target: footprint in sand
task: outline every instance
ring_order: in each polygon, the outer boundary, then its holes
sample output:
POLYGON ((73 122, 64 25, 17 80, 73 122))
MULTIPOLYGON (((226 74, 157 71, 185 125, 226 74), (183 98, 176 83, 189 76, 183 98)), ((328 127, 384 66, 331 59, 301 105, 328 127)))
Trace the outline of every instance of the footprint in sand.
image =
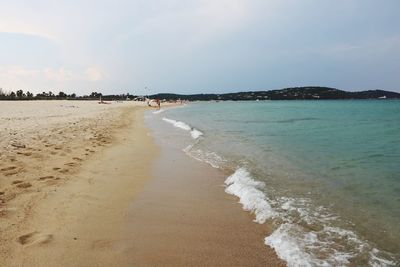
POLYGON ((73 162, 68 162, 70 163, 66 163, 65 165, 70 166, 72 167, 77 165, 77 163, 73 162))
POLYGON ((32 186, 32 184, 28 182, 24 182, 22 183, 18 183, 17 186, 19 188, 28 188, 32 186))
POLYGON ((19 173, 19 171, 17 170, 13 171, 12 171, 4 173, 5 176, 11 176, 19 173))
POLYGON ((4 192, 3 196, 2 194, 0 200, 3 203, 5 203, 13 199, 17 196, 17 194, 13 192, 4 192))
POLYGON ((74 157, 71 159, 78 161, 82 161, 84 160, 78 157, 74 157))
POLYGON ((0 171, 8 171, 13 170, 17 168, 16 166, 12 166, 8 167, 0 169, 0 171))
POLYGON ((60 178, 52 176, 53 175, 48 175, 50 176, 45 176, 39 177, 38 181, 39 180, 43 181, 47 180, 51 180, 49 179, 54 180, 59 180, 60 178))
POLYGON ((62 168, 56 167, 54 167, 53 170, 60 170, 62 168))
POLYGON ((15 180, 11 183, 14 184, 18 184, 24 182, 21 180, 15 180))
POLYGON ((36 244, 46 244, 52 241, 53 239, 53 235, 51 234, 44 234, 37 231, 35 231, 21 236, 17 238, 17 242, 24 246, 36 244))
POLYGON ((17 152, 17 154, 21 155, 30 156, 33 154, 30 152, 17 152))
POLYGON ((20 172, 20 169, 16 169, 18 168, 15 166, 9 166, 11 167, 7 167, 0 169, 0 170, 5 176, 9 176, 14 175, 20 172))

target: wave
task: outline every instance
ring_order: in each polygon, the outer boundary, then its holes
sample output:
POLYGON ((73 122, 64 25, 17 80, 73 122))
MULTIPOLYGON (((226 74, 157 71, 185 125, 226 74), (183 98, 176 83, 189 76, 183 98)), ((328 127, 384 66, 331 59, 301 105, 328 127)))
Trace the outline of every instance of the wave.
POLYGON ((225 183, 227 186, 225 192, 239 197, 240 201, 239 201, 243 206, 243 208, 247 211, 253 212, 256 216, 255 221, 261 224, 265 222, 266 220, 275 216, 276 215, 269 203, 270 202, 264 193, 260 190, 266 186, 263 182, 256 181, 252 179, 250 175, 244 168, 240 168, 233 174, 226 179, 225 183))
POLYGON ((191 133, 192 138, 195 139, 196 139, 203 135, 203 134, 202 132, 198 130, 193 128, 190 133, 191 133))
POLYGON ((214 168, 220 168, 226 161, 225 159, 220 156, 216 153, 211 151, 207 151, 200 149, 196 149, 197 140, 196 143, 190 145, 183 149, 183 153, 184 152, 189 156, 199 161, 204 162, 210 165, 214 168))
POLYGON ((225 192, 238 197, 243 209, 255 214, 255 222, 262 224, 269 220, 278 227, 269 236, 265 237, 265 244, 273 248, 281 259, 287 262, 289 267, 302 266, 345 266, 350 264, 352 259, 359 255, 363 255, 366 259, 363 265, 376 266, 395 266, 395 260, 391 260, 390 255, 373 247, 373 245, 361 239, 352 231, 335 226, 339 217, 322 206, 314 207, 309 199, 303 198, 289 198, 283 197, 273 200, 267 197, 265 191, 266 187, 265 183, 255 180, 245 168, 239 168, 225 180, 226 187, 225 192))
POLYGON ((190 126, 184 122, 171 119, 163 116, 162 120, 166 122, 171 124, 176 127, 186 131, 190 131, 191 137, 196 140, 194 143, 189 145, 185 148, 183 150, 187 155, 196 160, 206 163, 210 165, 214 168, 219 168, 226 161, 215 152, 205 150, 197 148, 196 146, 199 142, 204 134, 199 130, 190 126))
POLYGON ((178 121, 164 117, 161 119, 171 124, 176 127, 186 131, 190 131, 191 136, 193 139, 197 139, 204 134, 200 131, 181 121, 178 121))

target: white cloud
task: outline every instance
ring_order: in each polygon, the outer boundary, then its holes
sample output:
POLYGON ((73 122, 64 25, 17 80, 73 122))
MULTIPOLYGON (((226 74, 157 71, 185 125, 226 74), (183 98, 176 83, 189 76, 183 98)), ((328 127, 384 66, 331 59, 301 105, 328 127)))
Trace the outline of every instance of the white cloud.
POLYGON ((37 88, 44 88, 48 89, 57 88, 64 89, 76 84, 89 84, 102 81, 105 77, 104 71, 92 66, 80 71, 74 71, 63 67, 57 68, 42 68, 38 69, 32 68, 28 68, 18 65, 12 66, 0 66, 0 87, 7 90, 26 89, 34 90, 37 88))

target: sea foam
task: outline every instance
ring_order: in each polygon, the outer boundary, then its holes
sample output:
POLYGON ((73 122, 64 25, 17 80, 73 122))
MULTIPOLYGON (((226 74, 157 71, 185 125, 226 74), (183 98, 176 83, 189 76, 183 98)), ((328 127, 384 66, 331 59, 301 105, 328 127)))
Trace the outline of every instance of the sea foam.
POLYGON ((279 257, 280 258, 286 261, 289 267, 296 266, 312 266, 312 260, 309 254, 305 253, 299 245, 296 239, 291 236, 288 231, 289 225, 287 224, 283 224, 269 236, 265 238, 265 244, 275 249, 276 252, 279 257))
POLYGON ((271 219, 280 225, 269 236, 265 237, 264 243, 273 248, 281 259, 287 262, 289 267, 306 266, 347 266, 354 257, 359 253, 365 253, 371 250, 369 266, 394 266, 394 261, 386 260, 378 256, 379 253, 371 253, 377 250, 368 243, 360 239, 353 231, 341 228, 335 227, 330 224, 338 218, 333 214, 330 214, 326 208, 322 207, 312 208, 311 201, 307 199, 299 198, 300 199, 282 197, 273 201, 263 192, 265 188, 265 183, 255 180, 245 168, 239 168, 230 176, 225 180, 226 188, 224 192, 237 196, 244 210, 254 213, 256 217, 254 221, 261 224, 271 219), (315 225, 319 225, 318 230, 313 229, 315 225))
POLYGON ((189 131, 193 139, 196 139, 203 135, 204 134, 200 131, 181 121, 178 121, 164 117, 162 119, 166 122, 170 123, 171 124, 176 127, 186 131, 189 131))
MULTIPOLYGON (((204 162, 208 164, 214 168, 219 168, 227 161, 216 153, 196 148, 197 142, 196 140, 196 143, 190 145, 183 149, 183 153, 184 152, 189 156, 199 161, 204 162)), ((198 140, 200 139, 195 139, 198 140)))
MULTIPOLYGON (((329 246, 333 240, 321 240, 320 236, 325 234, 330 235, 334 233, 324 229, 321 231, 305 231, 305 229, 299 225, 290 223, 284 223, 279 226, 271 235, 265 238, 265 244, 273 248, 279 257, 287 262, 289 267, 306 266, 345 266, 349 264, 349 260, 356 255, 355 254, 340 247, 335 249, 335 248, 329 246), (319 253, 324 250, 324 258, 314 253, 319 253)), ((355 237, 352 232, 344 230, 347 233, 342 233, 335 235, 335 238, 342 238, 346 236, 350 233, 350 237, 355 237)))
POLYGON ((196 129, 192 129, 191 132, 190 132, 193 139, 196 139, 203 135, 204 134, 200 131, 196 129))
POLYGON ((228 187, 224 191, 240 198, 239 202, 243 205, 244 210, 249 211, 255 214, 255 222, 262 224, 268 219, 272 218, 276 216, 276 214, 269 203, 269 201, 265 194, 261 191, 265 186, 264 182, 257 181, 253 179, 248 171, 244 168, 240 168, 233 174, 226 179, 225 183, 228 187))

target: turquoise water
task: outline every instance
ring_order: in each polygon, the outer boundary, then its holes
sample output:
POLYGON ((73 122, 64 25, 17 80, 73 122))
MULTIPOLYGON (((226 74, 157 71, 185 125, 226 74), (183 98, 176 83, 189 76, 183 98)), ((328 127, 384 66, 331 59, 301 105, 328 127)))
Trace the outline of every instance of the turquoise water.
POLYGON ((239 196, 245 209, 255 212, 257 223, 271 223, 275 231, 265 239, 265 244, 274 247, 280 257, 287 261, 290 266, 394 266, 400 263, 400 101, 378 100, 356 101, 283 101, 196 103, 153 115, 159 122, 170 126, 172 131, 191 131, 193 139, 187 134, 188 140, 182 148, 189 155, 233 174, 226 192, 239 196), (190 127, 185 130, 180 123, 190 127), (194 135, 192 127, 198 130, 194 135))

